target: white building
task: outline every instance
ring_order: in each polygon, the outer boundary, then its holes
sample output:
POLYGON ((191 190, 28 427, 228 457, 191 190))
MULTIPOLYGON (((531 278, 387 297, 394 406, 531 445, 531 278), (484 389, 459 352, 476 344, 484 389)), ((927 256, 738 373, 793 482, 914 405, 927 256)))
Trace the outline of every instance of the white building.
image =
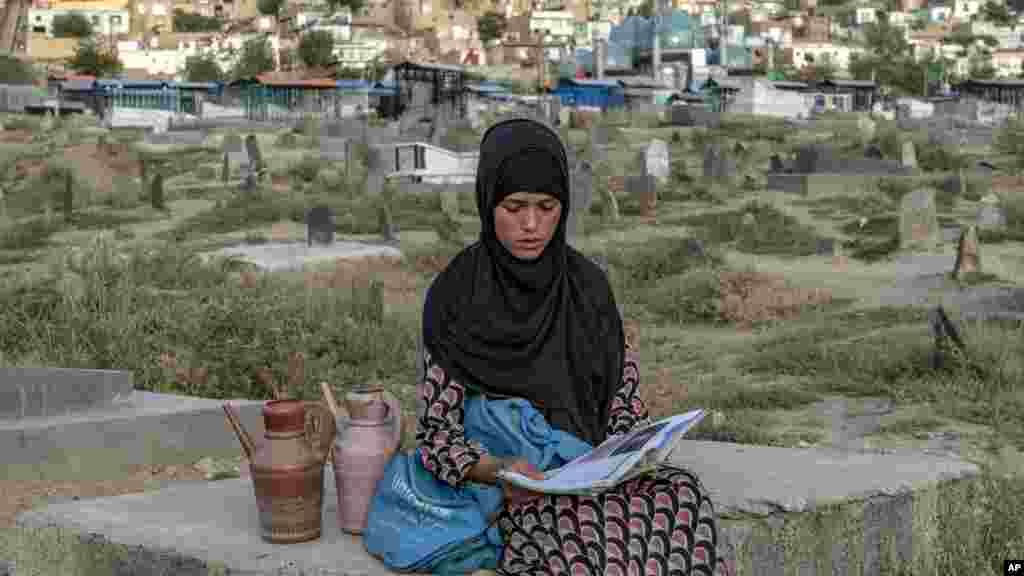
POLYGON ((943 5, 937 5, 928 7, 931 22, 936 23, 942 23, 947 22, 953 17, 953 10, 951 7, 943 5))
MULTIPOLYGON (((181 40, 176 47, 160 49, 157 38, 153 38, 149 47, 138 41, 130 41, 118 42, 118 56, 126 68, 143 69, 154 75, 179 75, 183 72, 189 57, 212 53, 223 71, 233 67, 239 56, 244 42, 255 35, 241 36, 236 35, 212 41, 211 45, 203 45, 195 40, 181 40)), ((269 37, 272 50, 276 58, 280 50, 280 42, 276 36, 269 37)))
POLYGON ((869 23, 874 23, 876 20, 876 12, 874 7, 866 6, 861 6, 856 9, 855 16, 855 21, 858 26, 862 26, 869 23))
POLYGON ((571 12, 563 11, 538 11, 531 14, 529 22, 529 29, 531 33, 541 33, 552 38, 551 40, 557 42, 561 41, 568 42, 575 34, 575 17, 571 12))
POLYGON ((459 153, 421 142, 397 144, 394 149, 394 157, 384 160, 390 171, 388 178, 410 178, 424 182, 438 184, 457 184, 474 182, 476 175, 476 168, 480 152, 459 153))
POLYGON ((979 13, 981 8, 982 3, 978 0, 955 0, 953 8, 953 17, 963 20, 968 20, 979 13))
POLYGON ((47 8, 33 8, 29 10, 29 23, 32 33, 53 36, 53 22, 56 17, 74 13, 82 14, 91 23, 95 34, 107 36, 125 34, 130 33, 130 13, 127 9, 111 7, 87 3, 69 3, 60 3, 57 7, 47 8))

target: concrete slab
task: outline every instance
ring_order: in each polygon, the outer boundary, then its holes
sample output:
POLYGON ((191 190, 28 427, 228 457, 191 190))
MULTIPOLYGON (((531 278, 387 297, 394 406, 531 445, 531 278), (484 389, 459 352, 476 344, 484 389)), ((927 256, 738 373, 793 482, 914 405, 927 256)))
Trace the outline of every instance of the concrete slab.
MULTIPOLYGON (((895 559, 922 568, 936 555, 928 527, 934 527, 935 501, 943 482, 970 478, 978 471, 972 464, 934 456, 803 450, 689 441, 680 445, 671 459, 695 471, 711 494, 720 515, 721 546, 734 558, 741 574, 879 574, 881 564, 895 559)), ((45 562, 91 563, 73 566, 82 573, 122 573, 128 565, 138 574, 205 574, 214 569, 233 574, 273 574, 287 566, 286 573, 384 575, 390 571, 365 552, 359 539, 340 533, 335 520, 337 502, 333 474, 325 474, 324 533, 318 541, 292 545, 271 545, 260 539, 257 512, 249 478, 170 487, 158 492, 56 504, 21 514, 17 521, 23 543, 18 550, 43 550, 15 559, 16 565, 46 572, 45 562), (54 555, 54 542, 73 543, 72 547, 54 555)), ((912 573, 933 573, 925 568, 912 573)))
POLYGON ((401 258, 403 253, 391 246, 344 241, 336 241, 330 245, 318 245, 308 246, 306 242, 301 242, 254 244, 245 244, 228 247, 211 253, 206 253, 202 256, 205 260, 214 255, 238 257, 268 271, 297 270, 309 265, 314 265, 341 259, 354 259, 378 256, 401 258))
MULTIPOLYGON (((92 550, 111 544, 127 547, 128 557, 112 559, 117 564, 92 566, 99 573, 123 573, 124 565, 134 566, 138 574, 171 573, 154 570, 155 565, 174 565, 191 569, 174 569, 176 575, 206 575, 211 567, 222 567, 229 574, 261 575, 282 573, 297 574, 382 576, 392 573, 364 550, 361 539, 342 533, 337 524, 337 499, 332 472, 325 467, 323 523, 323 533, 320 539, 312 542, 284 545, 266 543, 261 539, 251 479, 245 478, 225 480, 198 485, 176 486, 157 492, 59 504, 24 513, 17 520, 18 527, 24 529, 61 527, 91 541, 92 550), (144 552, 152 559, 148 566, 139 561, 144 552)), ((15 561, 20 567, 25 561, 15 561)))
POLYGON ((72 412, 77 412, 110 405, 131 395, 133 388, 133 373, 124 371, 54 368, 47 367, 0 367, 0 420, 56 416, 72 412))
MULTIPOLYGON (((223 401, 134 390, 130 396, 106 408, 57 416, 0 421, 0 454, 4 455, 3 477, 7 479, 30 474, 38 467, 58 467, 66 465, 87 475, 90 470, 102 466, 108 474, 110 468, 141 464, 172 463, 184 457, 191 461, 206 456, 232 456, 240 454, 241 448, 235 435, 228 427, 221 406, 223 401)), ((230 400, 238 408, 243 422, 254 436, 263 436, 262 402, 249 400, 230 400)))

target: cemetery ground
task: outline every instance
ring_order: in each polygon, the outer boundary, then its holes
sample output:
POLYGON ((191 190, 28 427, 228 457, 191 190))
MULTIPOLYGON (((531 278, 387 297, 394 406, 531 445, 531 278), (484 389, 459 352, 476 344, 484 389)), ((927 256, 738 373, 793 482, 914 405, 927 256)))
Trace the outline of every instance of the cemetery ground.
MULTIPOLYGON (((613 222, 598 192, 575 245, 585 253, 604 257, 632 340, 639 348, 643 394, 655 418, 698 407, 713 411, 691 437, 757 445, 948 452, 978 464, 984 472, 965 494, 972 506, 940 513, 938 573, 1000 574, 1003 558, 1024 557, 1024 508, 1024 330, 1018 320, 964 320, 949 306, 968 348, 937 368, 931 361, 935 347, 926 306, 941 291, 1024 284, 1024 190, 1000 192, 1007 225, 981 235, 982 272, 957 280, 945 269, 926 290, 913 283, 899 238, 901 197, 911 189, 890 181, 856 195, 797 195, 763 188, 769 156, 813 140, 860 146, 845 117, 798 130, 779 123, 733 118, 718 129, 655 127, 650 123, 614 127, 606 159, 594 162, 594 188, 608 186, 609 177, 633 174, 637 151, 654 137, 669 143, 672 173, 660 189, 655 213, 642 215, 638 199, 618 194, 619 218, 613 222), (737 169, 733 181, 711 182, 700 176, 706 142, 736 153, 737 169)), ((360 382, 380 381, 404 403, 404 447, 414 445, 416 339, 424 289, 449 258, 479 234, 474 198, 463 193, 454 223, 434 195, 406 195, 389 185, 378 198, 360 193, 367 168, 357 162, 350 171, 318 159, 316 130, 256 132, 269 172, 254 191, 242 191, 236 168, 222 174, 222 132, 211 131, 200 145, 145 145, 140 132, 107 132, 79 118, 45 130, 30 119, 0 117, 0 185, 4 193, 0 247, 0 352, 3 364, 132 370, 137 388, 215 398, 270 399, 272 381, 287 382, 292 396, 315 399, 324 380, 340 391, 360 382), (301 271, 265 273, 236 258, 203 258, 199 254, 239 243, 304 240, 304 213, 315 202, 333 207, 338 240, 380 242, 379 208, 386 205, 399 232, 403 258, 344 261, 301 271), (164 184, 155 202, 151 182, 158 173, 164 184), (139 157, 147 158, 145 187, 140 179, 139 157)), ((239 461, 210 462, 199 447, 179 461, 127 471, 75 459, 7 472, 0 482, 0 559, 17 557, 10 545, 15 514, 53 501, 150 490, 178 481, 203 481, 236 474, 239 461)), ((972 224, 986 190, 968 189, 966 193, 937 192, 938 219, 943 225, 972 224)), ((586 130, 563 130, 580 158, 594 158, 586 130)), ((957 241, 945 238, 930 254, 954 255, 957 241)), ((888 155, 894 130, 882 126, 876 138, 888 155)), ((1009 164, 985 149, 967 153, 1009 164)), ((939 153, 922 146, 921 161, 939 153)))

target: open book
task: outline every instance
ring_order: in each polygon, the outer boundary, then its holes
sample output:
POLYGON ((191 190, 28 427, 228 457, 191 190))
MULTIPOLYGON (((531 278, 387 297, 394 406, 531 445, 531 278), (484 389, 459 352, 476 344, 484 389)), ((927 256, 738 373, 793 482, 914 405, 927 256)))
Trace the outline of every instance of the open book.
POLYGON ((543 480, 534 480, 516 472, 505 470, 499 472, 497 477, 514 485, 537 492, 556 494, 596 494, 656 469, 658 465, 664 463, 682 436, 705 416, 705 410, 698 409, 679 415, 673 416, 623 434, 612 437, 594 449, 559 468, 545 472, 543 480))

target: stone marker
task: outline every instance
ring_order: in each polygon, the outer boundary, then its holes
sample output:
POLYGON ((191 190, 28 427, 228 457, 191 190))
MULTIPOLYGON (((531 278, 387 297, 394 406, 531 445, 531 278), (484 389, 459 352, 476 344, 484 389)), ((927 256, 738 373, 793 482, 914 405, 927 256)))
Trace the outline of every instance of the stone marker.
POLYGON ((164 210, 164 203, 163 174, 159 172, 153 177, 150 193, 150 199, 152 208, 159 210, 164 210))
POLYGON ((392 216, 389 208, 386 204, 382 203, 378 208, 378 221, 381 234, 385 242, 393 243, 398 241, 398 228, 393 222, 392 216))
POLYGON ((704 244, 700 239, 694 238, 687 238, 686 242, 687 252, 691 257, 702 259, 707 259, 707 253, 704 244))
POLYGON ((333 211, 327 205, 319 205, 310 209, 307 215, 307 246, 311 246, 315 243, 322 245, 330 245, 334 242, 335 227, 333 211))
POLYGON ((913 141, 908 140, 903 143, 901 151, 901 165, 906 168, 916 169, 917 167, 916 149, 913 141))
POLYGON ((935 195, 933 189, 923 188, 914 191, 905 195, 901 202, 900 223, 900 243, 902 248, 920 247, 931 248, 938 244, 939 238, 939 226, 936 212, 935 195))
POLYGON ((881 160, 885 157, 879 145, 871 144, 866 147, 865 152, 865 157, 872 159, 881 160))
POLYGON ((966 274, 980 272, 980 266, 979 243, 977 233, 977 227, 972 225, 967 227, 959 239, 957 254, 953 273, 955 278, 962 279, 966 274))
POLYGON ((133 373, 125 371, 79 369, 40 367, 0 367, 0 420, 59 416, 65 414, 109 407, 120 401, 129 400, 133 392, 133 373))
POLYGON ((1001 206, 989 204, 985 204, 979 208, 976 219, 979 227, 986 230, 997 230, 1005 227, 1007 223, 1006 212, 1001 206))
POLYGON ((741 220, 741 226, 744 228, 751 228, 756 226, 756 218, 752 212, 746 212, 743 216, 741 220))
POLYGON ((816 254, 819 256, 834 256, 836 244, 836 238, 818 238, 816 242, 816 254))
POLYGON ((257 137, 253 134, 246 136, 245 144, 245 148, 250 161, 250 167, 251 171, 257 174, 259 180, 262 180, 264 167, 263 159, 257 137))
POLYGON ((593 171, 591 165, 584 161, 578 161, 573 171, 570 194, 570 213, 567 222, 567 237, 571 239, 579 235, 585 235, 585 216, 590 210, 593 200, 593 171))
POLYGON ((773 154, 770 159, 770 166, 769 171, 772 173, 784 173, 784 166, 780 157, 778 154, 773 154))
POLYGON ((383 192, 385 181, 385 174, 382 164, 383 164, 381 151, 377 148, 371 147, 368 152, 367 161, 368 171, 366 185, 366 193, 371 196, 375 196, 379 195, 383 192))
POLYGON ((229 171, 231 165, 239 166, 242 171, 249 170, 250 159, 243 142, 240 136, 234 133, 230 133, 225 136, 223 148, 225 154, 229 165, 229 171))
POLYGON ((643 172, 656 178, 658 182, 663 184, 667 183, 670 175, 670 160, 668 144, 660 139, 653 139, 644 150, 642 153, 643 172))
POLYGON ((643 217, 653 217, 657 203, 657 194, 656 181, 653 176, 645 175, 640 176, 627 176, 625 180, 625 189, 626 194, 638 197, 640 202, 640 215, 643 217))
POLYGON ((709 144, 705 149, 703 168, 704 178, 716 181, 728 181, 732 179, 736 171, 735 163, 729 158, 726 153, 719 144, 709 144))

